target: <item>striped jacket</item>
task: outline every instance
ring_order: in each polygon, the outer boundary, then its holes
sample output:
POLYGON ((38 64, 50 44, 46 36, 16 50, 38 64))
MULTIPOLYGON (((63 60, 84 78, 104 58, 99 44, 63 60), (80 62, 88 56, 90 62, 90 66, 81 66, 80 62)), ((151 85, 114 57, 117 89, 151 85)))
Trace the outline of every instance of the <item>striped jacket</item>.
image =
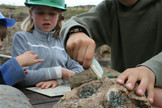
POLYGON ((61 67, 63 67, 73 71, 77 73, 83 71, 83 69, 81 65, 80 65, 69 57, 65 50, 63 45, 62 40, 60 37, 53 37, 54 31, 48 32, 44 32, 35 27, 33 33, 25 32, 22 31, 18 32, 14 35, 12 49, 12 57, 15 57, 27 51, 33 51, 34 53, 39 55, 39 59, 43 59, 46 60, 42 63, 39 63, 29 67, 26 67, 29 74, 26 76, 26 80, 21 83, 20 85, 23 86, 29 86, 34 85, 42 81, 44 81, 54 79, 60 79, 62 78, 62 74, 61 67))

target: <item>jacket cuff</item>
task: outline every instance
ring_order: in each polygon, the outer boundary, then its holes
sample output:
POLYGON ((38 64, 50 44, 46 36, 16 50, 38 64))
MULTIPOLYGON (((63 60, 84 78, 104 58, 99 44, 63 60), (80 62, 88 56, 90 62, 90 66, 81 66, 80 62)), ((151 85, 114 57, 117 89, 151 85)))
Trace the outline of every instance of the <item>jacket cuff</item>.
MULTIPOLYGON (((83 25, 80 25, 81 24, 76 23, 72 25, 69 25, 66 30, 64 31, 64 34, 61 34, 61 35, 64 35, 64 37, 63 37, 63 45, 64 45, 64 48, 66 48, 66 44, 69 37, 69 32, 70 32, 70 30, 74 29, 74 28, 81 28, 83 30, 82 32, 86 33, 88 36, 91 36, 89 35, 90 33, 88 32, 88 30, 86 29, 86 27, 84 27, 83 25)), ((66 49, 65 49, 66 50, 66 49)))
POLYGON ((62 69, 60 65, 59 67, 55 67, 55 70, 57 78, 62 78, 62 69))
POLYGON ((58 67, 54 67, 48 68, 48 78, 46 79, 57 79, 62 78, 62 70, 61 66, 56 66, 58 67))
POLYGON ((139 64, 145 66, 152 70, 153 73, 154 71, 156 81, 155 82, 155 86, 160 87, 162 87, 161 79, 162 77, 162 71, 161 73, 162 68, 162 64, 159 62, 155 60, 151 60, 147 61, 142 64, 139 64))
POLYGON ((63 80, 62 79, 58 79, 56 80, 58 84, 59 85, 63 84, 63 80))
POLYGON ((11 58, 13 59, 8 60, 6 63, 1 66, 0 70, 2 74, 5 84, 9 85, 13 85, 17 83, 19 81, 24 79, 25 78, 25 74, 22 68, 15 58, 11 58))

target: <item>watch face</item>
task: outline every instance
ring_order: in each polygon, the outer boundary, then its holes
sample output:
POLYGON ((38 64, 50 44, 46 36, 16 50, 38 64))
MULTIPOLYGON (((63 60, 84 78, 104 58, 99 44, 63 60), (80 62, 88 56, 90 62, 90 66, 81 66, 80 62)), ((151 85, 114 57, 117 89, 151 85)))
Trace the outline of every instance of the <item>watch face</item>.
POLYGON ((81 29, 77 28, 72 30, 75 30, 72 32, 79 32, 80 30, 81 29))
POLYGON ((70 34, 79 32, 83 32, 83 29, 81 28, 74 28, 70 30, 69 33, 70 34))

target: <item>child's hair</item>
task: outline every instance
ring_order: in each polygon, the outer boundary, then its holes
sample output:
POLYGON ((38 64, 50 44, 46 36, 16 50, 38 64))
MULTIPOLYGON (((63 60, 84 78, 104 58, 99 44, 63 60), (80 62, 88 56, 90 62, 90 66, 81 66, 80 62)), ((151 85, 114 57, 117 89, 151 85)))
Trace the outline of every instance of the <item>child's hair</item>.
POLYGON ((7 22, 6 21, 2 19, 1 21, 0 19, 0 35, 2 42, 3 40, 7 35, 7 29, 6 24, 7 22))
MULTIPOLYGON (((21 28, 23 31, 32 32, 33 32, 34 28, 33 18, 32 20, 31 16, 29 16, 22 22, 21 27, 21 28)), ((62 17, 60 14, 59 17, 57 24, 55 28, 55 32, 54 35, 55 37, 59 37, 60 29, 61 31, 62 21, 62 17)), ((31 9, 32 10, 33 10, 35 6, 33 6, 29 8, 31 9)))

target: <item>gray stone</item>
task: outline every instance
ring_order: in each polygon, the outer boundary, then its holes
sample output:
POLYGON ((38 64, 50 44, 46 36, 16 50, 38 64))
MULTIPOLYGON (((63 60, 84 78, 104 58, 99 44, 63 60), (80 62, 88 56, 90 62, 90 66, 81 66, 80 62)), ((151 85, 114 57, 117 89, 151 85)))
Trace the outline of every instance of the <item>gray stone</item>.
POLYGON ((21 91, 16 88, 10 86, 4 85, 0 85, 0 108, 33 108, 28 99, 21 91))

